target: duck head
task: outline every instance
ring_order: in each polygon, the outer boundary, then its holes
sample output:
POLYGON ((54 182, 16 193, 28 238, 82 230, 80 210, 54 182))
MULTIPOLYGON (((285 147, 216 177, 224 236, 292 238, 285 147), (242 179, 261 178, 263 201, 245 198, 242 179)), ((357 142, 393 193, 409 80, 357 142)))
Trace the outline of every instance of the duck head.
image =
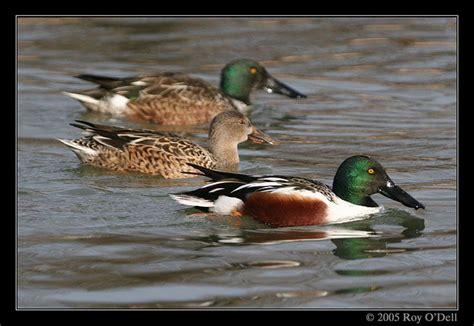
POLYGON ((367 156, 357 155, 346 159, 339 167, 334 178, 333 185, 333 191, 341 198, 354 204, 372 207, 379 206, 370 196, 374 194, 379 193, 406 206, 415 209, 424 208, 426 207, 394 183, 380 163, 374 159, 367 156))
POLYGON ((221 73, 220 88, 225 94, 250 106, 250 93, 255 89, 264 89, 269 93, 281 94, 291 98, 303 98, 307 96, 297 91, 270 75, 264 67, 254 60, 248 59, 239 59, 229 63, 222 69, 221 73))

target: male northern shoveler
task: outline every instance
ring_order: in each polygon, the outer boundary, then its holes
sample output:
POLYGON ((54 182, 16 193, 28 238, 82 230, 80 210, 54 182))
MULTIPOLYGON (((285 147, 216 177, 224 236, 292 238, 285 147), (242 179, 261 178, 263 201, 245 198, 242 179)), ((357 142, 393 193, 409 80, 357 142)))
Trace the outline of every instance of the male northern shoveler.
POLYGON ((202 210, 224 215, 248 215, 261 222, 275 226, 292 226, 311 225, 331 223, 340 223, 363 218, 368 215, 379 212, 383 209, 370 196, 376 193, 380 193, 387 197, 400 202, 406 206, 417 209, 425 207, 393 182, 384 169, 375 159, 360 155, 348 158, 339 167, 334 178, 332 189, 323 183, 304 178, 273 175, 265 176, 253 176, 216 171, 193 165, 197 169, 215 181, 193 191, 170 195, 172 198, 185 205, 193 206, 202 210))
POLYGON ((75 77, 100 85, 98 88, 79 92, 62 92, 65 94, 81 102, 88 110, 120 116, 129 116, 150 121, 158 124, 173 125, 196 125, 208 122, 220 112, 228 110, 236 110, 244 114, 250 103, 250 94, 252 90, 264 88, 267 92, 282 94, 292 98, 307 97, 293 89, 271 76, 264 67, 254 60, 246 59, 241 59, 230 62, 221 70, 220 90, 203 80, 180 73, 163 73, 125 78, 115 78, 92 75, 80 75, 75 77))
POLYGON ((277 142, 253 126, 249 119, 239 112, 233 111, 228 111, 218 114, 211 122, 208 141, 209 150, 202 147, 174 134, 141 129, 136 130, 96 124, 84 121, 76 120, 79 124, 72 123, 71 125, 87 131, 85 137, 73 140, 58 139, 63 143, 71 148, 82 162, 118 171, 136 171, 149 174, 160 175, 166 178, 188 178, 194 175, 181 172, 197 171, 186 163, 193 163, 210 168, 234 168, 239 163, 238 144, 247 140, 257 143, 266 143, 273 144, 277 142))

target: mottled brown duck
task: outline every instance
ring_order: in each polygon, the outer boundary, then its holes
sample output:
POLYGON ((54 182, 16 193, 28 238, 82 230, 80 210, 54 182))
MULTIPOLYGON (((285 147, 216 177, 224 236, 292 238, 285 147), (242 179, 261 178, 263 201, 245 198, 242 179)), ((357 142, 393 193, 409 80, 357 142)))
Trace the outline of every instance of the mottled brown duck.
POLYGON ((84 137, 73 140, 58 139, 73 151, 83 163, 116 171, 133 171, 155 175, 160 175, 165 178, 187 178, 195 176, 184 172, 197 172, 187 163, 193 163, 204 167, 234 170, 239 166, 238 144, 247 140, 257 143, 275 144, 277 142, 256 128, 247 117, 236 111, 227 111, 219 114, 212 121, 209 129, 208 144, 207 149, 175 134, 165 133, 143 129, 128 129, 119 127, 102 125, 78 120, 70 125, 84 129, 84 137))
POLYGON ((75 77, 100 85, 96 88, 77 92, 62 92, 77 100, 90 111, 110 114, 114 116, 123 116, 164 125, 197 125, 210 122, 218 113, 229 110, 245 113, 251 104, 250 99, 251 92, 256 89, 264 89, 269 93, 277 93, 293 98, 307 97, 270 75, 264 67, 254 60, 246 59, 240 59, 231 62, 222 69, 219 89, 204 80, 181 73, 173 73, 169 72, 123 78, 117 78, 86 74, 75 77))

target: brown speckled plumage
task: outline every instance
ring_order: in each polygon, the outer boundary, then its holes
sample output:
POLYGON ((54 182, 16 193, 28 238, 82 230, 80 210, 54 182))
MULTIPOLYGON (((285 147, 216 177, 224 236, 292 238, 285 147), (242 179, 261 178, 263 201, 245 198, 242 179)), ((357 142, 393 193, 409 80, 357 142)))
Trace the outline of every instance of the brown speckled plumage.
POLYGON ((82 162, 116 171, 133 171, 155 175, 160 175, 166 178, 188 178, 194 176, 182 172, 197 172, 186 163, 193 163, 209 168, 233 168, 239 163, 237 145, 251 136, 258 135, 260 139, 271 143, 271 138, 255 129, 248 119, 238 112, 231 111, 220 114, 214 119, 209 132, 209 149, 205 148, 179 136, 172 134, 140 129, 130 129, 101 125, 83 121, 72 125, 85 130, 87 134, 82 138, 74 140, 60 140, 74 151, 82 162))
POLYGON ((248 59, 238 59, 229 63, 222 68, 219 89, 204 80, 181 73, 168 72, 124 78, 118 78, 94 75, 78 75, 77 78, 97 84, 99 87, 84 91, 63 93, 79 101, 90 111, 145 120, 158 124, 173 125, 195 125, 210 122, 219 112, 230 111, 246 112, 250 104, 250 93, 256 89, 264 89, 268 92, 280 94, 293 98, 301 98, 307 96, 298 92, 271 76, 258 62, 248 59))
POLYGON ((141 95, 127 104, 130 109, 130 115, 159 124, 176 125, 183 125, 202 124, 210 121, 219 113, 228 110, 236 110, 231 100, 215 87, 201 79, 191 77, 181 74, 166 74, 168 75, 150 76, 140 79, 150 85, 139 92, 141 95))
MULTIPOLYGON (((174 125, 197 125, 206 123, 212 120, 218 113, 230 110, 234 111, 238 110, 233 101, 218 89, 207 82, 201 79, 178 73, 165 73, 159 74, 122 79, 102 81, 91 76, 79 76, 80 78, 98 83, 101 87, 77 93, 91 97, 94 103, 85 102, 81 101, 88 110, 130 117, 137 119, 149 121, 157 124, 174 125), (124 96, 124 100, 130 99, 122 109, 115 108, 108 99, 116 94, 124 96)), ((65 93, 74 97, 72 93, 65 93)))

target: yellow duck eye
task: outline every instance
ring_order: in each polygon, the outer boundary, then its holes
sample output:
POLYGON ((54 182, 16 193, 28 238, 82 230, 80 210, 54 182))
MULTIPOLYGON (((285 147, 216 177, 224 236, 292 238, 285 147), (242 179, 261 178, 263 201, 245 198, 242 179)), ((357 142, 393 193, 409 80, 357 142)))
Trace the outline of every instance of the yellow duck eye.
POLYGON ((373 173, 374 175, 375 171, 373 168, 369 168, 367 171, 368 173, 372 175, 373 173))
POLYGON ((249 67, 249 72, 254 75, 255 74, 257 73, 257 68, 255 67, 251 67, 250 69, 249 67))

